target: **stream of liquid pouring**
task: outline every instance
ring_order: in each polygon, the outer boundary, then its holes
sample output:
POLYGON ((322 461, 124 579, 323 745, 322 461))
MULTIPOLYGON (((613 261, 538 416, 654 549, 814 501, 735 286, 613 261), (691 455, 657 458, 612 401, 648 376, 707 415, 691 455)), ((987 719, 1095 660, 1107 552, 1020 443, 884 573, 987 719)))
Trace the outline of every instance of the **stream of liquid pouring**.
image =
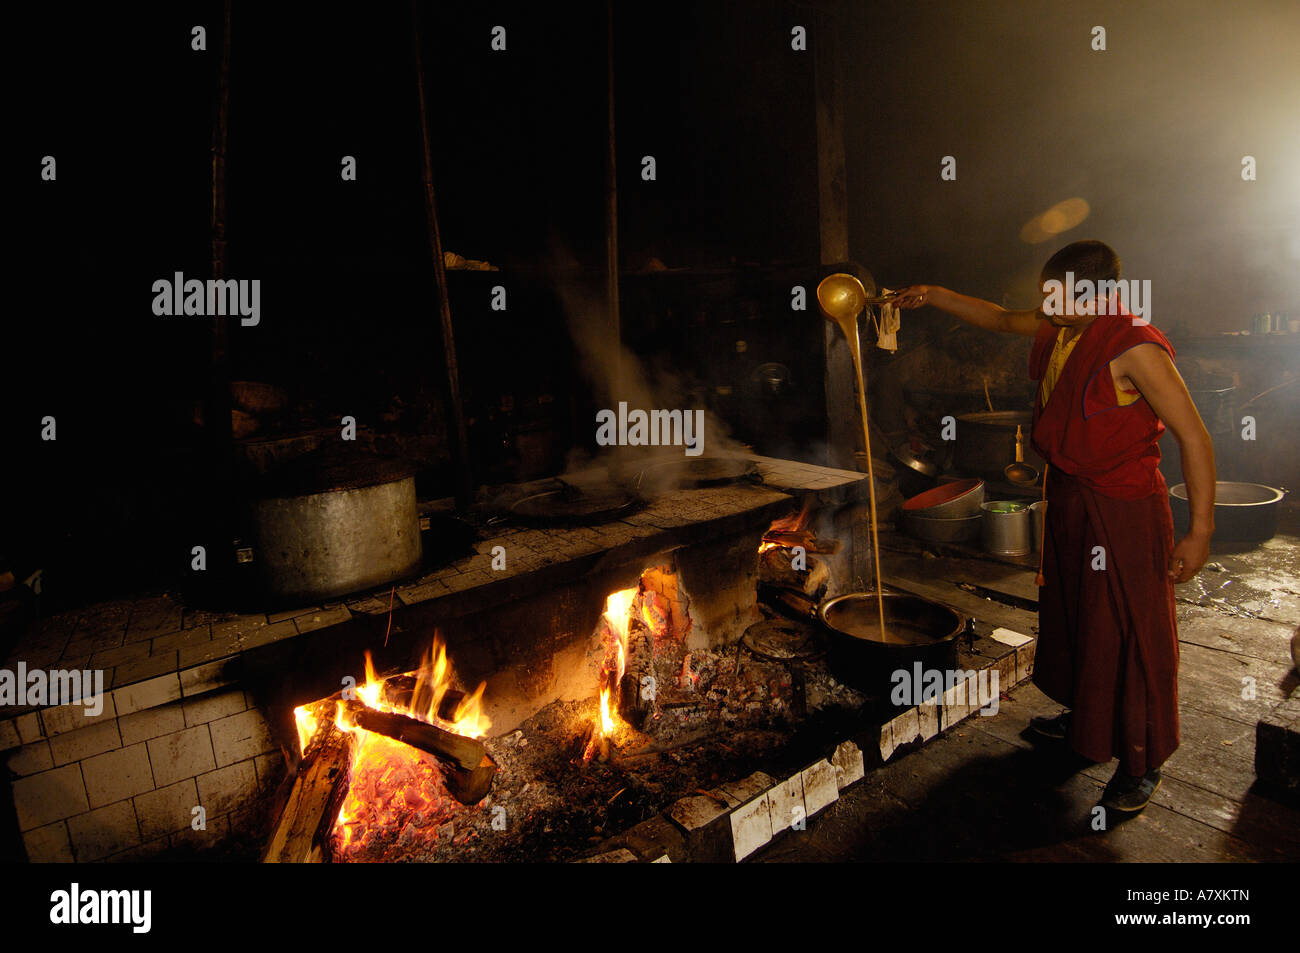
POLYGON ((881 639, 888 642, 888 632, 885 623, 877 530, 877 514, 868 419, 857 319, 855 315, 847 318, 833 318, 844 334, 849 346, 855 372, 860 415, 863 430, 868 474, 871 536, 881 639))

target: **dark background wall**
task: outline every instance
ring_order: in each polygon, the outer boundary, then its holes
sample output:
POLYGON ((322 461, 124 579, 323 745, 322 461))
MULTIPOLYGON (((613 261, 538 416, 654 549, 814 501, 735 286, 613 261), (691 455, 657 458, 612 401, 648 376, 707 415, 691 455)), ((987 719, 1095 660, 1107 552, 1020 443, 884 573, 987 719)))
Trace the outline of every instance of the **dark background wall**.
POLYGON ((945 2, 846 5, 850 237, 853 256, 867 263, 885 285, 916 282, 941 284, 1019 307, 1032 306, 1038 269, 1055 248, 1077 238, 1101 238, 1120 252, 1128 275, 1153 281, 1154 322, 1165 328, 1184 321, 1193 333, 1246 328, 1254 311, 1300 311, 1300 123, 1295 112, 1300 90, 1300 5, 1280 0, 1077 3, 999 0, 985 3, 945 2), (1058 240, 1030 246, 1019 238, 1021 228, 1030 218, 1073 196, 1088 201, 1090 217, 1058 240), (945 154, 957 157, 957 181, 940 182, 939 161, 945 154), (1258 182, 1241 181, 1242 155, 1258 158, 1258 182), (1107 51, 1091 51, 1091 29, 1105 26, 1107 51))
MULTIPOLYGON (((1037 267, 1060 242, 1099 236, 1119 249, 1130 276, 1153 279, 1157 325, 1184 323, 1187 334, 1243 327, 1254 310, 1299 310, 1300 125, 1295 122, 1300 7, 1293 3, 828 3, 838 17, 848 165, 850 251, 885 285, 932 281, 1013 305, 1031 304, 1037 267), (1087 200, 1091 216, 1059 240, 1029 246, 1018 237, 1026 220, 1070 196, 1087 200), (1259 158, 1259 182, 1240 181, 1241 155, 1259 158), (957 182, 939 181, 939 158, 957 156, 957 182), (1107 27, 1107 52, 1088 49, 1092 25, 1107 27)), ((87 11, 29 7, 13 13, 8 34, 29 80, 11 96, 20 203, 12 215, 12 296, 3 341, 4 477, 1 551, 32 553, 106 589, 173 568, 193 518, 212 502, 195 408, 205 385, 207 336, 201 320, 152 316, 150 283, 175 272, 207 277, 211 136, 220 45, 220 4, 87 11), (58 158, 57 184, 36 179, 42 155, 58 158), (39 441, 39 419, 58 418, 57 444, 39 441), (208 27, 208 52, 190 50, 190 27, 208 27)), ((229 176, 229 275, 263 280, 263 324, 231 335, 232 376, 278 383, 325 418, 349 412, 381 429, 395 406, 422 406, 434 437, 444 380, 424 217, 407 6, 273 8, 234 4, 229 176), (341 156, 357 156, 359 181, 339 180, 341 156)), ((482 276, 453 277, 452 299, 476 444, 489 474, 509 476, 509 460, 493 455, 501 406, 547 406, 563 440, 590 439, 578 412, 586 382, 569 335, 573 297, 556 288, 560 260, 598 290, 603 263, 605 4, 585 2, 558 9, 538 4, 432 5, 423 8, 435 158, 445 247, 496 264, 522 292, 505 319, 484 308, 482 276), (508 52, 490 50, 490 27, 507 25, 508 52)), ((790 26, 813 21, 809 6, 764 0, 750 3, 617 4, 616 35, 621 242, 624 266, 708 269, 805 265, 819 260, 812 54, 790 50, 790 26), (641 156, 656 156, 658 181, 640 180, 641 156)), ((896 358, 877 356, 882 413, 897 418, 909 350, 926 345, 925 373, 974 392, 973 354, 1009 383, 1021 371, 1023 354, 976 343, 932 311, 908 314, 896 358)))

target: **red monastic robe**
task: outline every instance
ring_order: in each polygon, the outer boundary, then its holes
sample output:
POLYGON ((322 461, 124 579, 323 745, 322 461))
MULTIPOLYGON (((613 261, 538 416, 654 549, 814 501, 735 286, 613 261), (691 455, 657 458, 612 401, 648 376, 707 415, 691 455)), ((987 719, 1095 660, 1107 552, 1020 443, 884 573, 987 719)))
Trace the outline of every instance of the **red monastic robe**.
MULTIPOLYGON (((1165 428, 1145 400, 1120 406, 1108 365, 1120 354, 1142 343, 1154 343, 1175 354, 1163 333, 1124 314, 1100 316, 1082 332, 1045 405, 1036 396, 1031 442, 1049 464, 1042 586, 1039 591, 1040 628, 1033 679, 1044 693, 1072 710, 1068 742, 1080 754, 1099 763, 1118 757, 1125 772, 1138 776, 1162 764, 1178 746, 1177 642, 1173 585, 1168 575, 1174 532, 1165 481, 1157 468, 1160 457, 1157 441, 1165 428)), ((1030 355, 1030 377, 1043 379, 1059 329, 1044 321, 1030 355)))

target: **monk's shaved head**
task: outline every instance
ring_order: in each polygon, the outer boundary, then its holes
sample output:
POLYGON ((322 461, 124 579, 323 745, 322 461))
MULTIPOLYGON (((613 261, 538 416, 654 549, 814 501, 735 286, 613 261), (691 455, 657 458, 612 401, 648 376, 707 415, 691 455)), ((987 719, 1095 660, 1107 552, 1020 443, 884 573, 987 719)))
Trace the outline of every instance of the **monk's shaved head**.
POLYGON ((1072 243, 1060 249, 1044 264, 1040 277, 1040 284, 1053 280, 1063 282, 1067 272, 1072 272, 1075 281, 1090 281, 1094 283, 1104 280, 1117 281, 1121 274, 1121 260, 1111 247, 1097 240, 1084 240, 1072 243))

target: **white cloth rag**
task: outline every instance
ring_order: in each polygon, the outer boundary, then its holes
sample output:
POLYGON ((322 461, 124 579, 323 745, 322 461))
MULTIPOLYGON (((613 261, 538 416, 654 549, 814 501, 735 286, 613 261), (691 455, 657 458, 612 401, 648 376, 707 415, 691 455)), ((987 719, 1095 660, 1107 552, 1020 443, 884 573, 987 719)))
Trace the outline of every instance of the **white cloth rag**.
MULTIPOLYGON (((893 352, 898 350, 897 333, 901 326, 901 311, 890 302, 885 302, 880 305, 880 316, 878 321, 872 320, 876 322, 877 336, 877 347, 893 352)), ((886 294, 890 293, 888 289, 883 289, 881 293, 886 294)))

